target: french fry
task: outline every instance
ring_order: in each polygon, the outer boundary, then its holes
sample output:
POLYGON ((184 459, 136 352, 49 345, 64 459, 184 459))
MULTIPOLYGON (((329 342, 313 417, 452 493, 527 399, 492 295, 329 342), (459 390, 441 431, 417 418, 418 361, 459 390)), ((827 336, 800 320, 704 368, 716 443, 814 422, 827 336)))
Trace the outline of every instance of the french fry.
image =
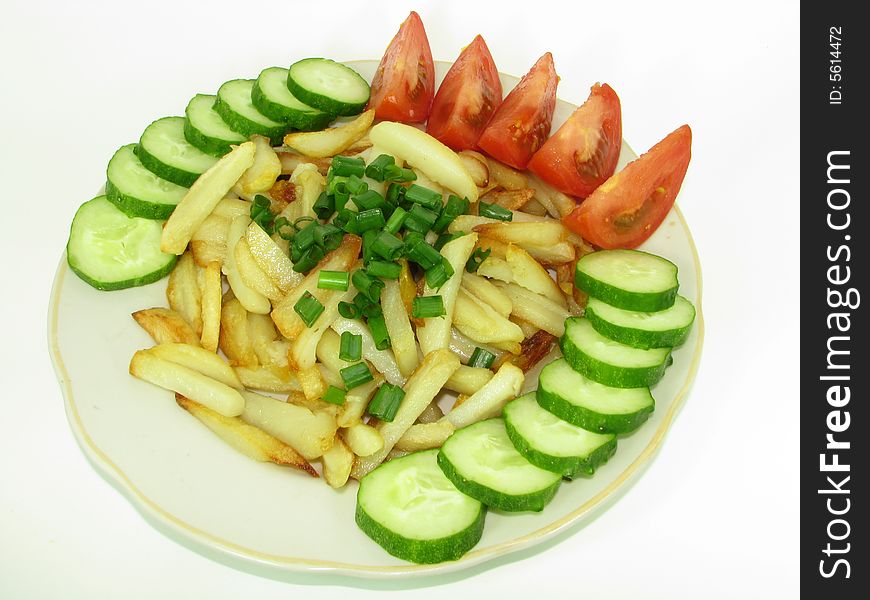
POLYGON ((515 316, 511 316, 510 320, 518 325, 522 331, 525 339, 522 342, 531 337, 536 333, 541 330, 534 325, 526 321, 515 316))
POLYGON ((490 369, 479 367, 473 367, 461 365, 445 383, 445 388, 461 394, 469 395, 473 394, 483 387, 493 377, 493 373, 490 369))
POLYGON ((565 296, 547 270, 522 248, 511 244, 507 250, 505 259, 513 274, 513 281, 523 287, 529 290, 544 296, 563 307, 567 307, 565 296))
POLYGON ((435 448, 439 448, 455 430, 452 424, 448 420, 443 420, 432 423, 417 423, 410 427, 405 433, 396 443, 395 448, 401 450, 411 452, 435 448))
POLYGON ((337 422, 340 427, 350 427, 354 424, 360 422, 371 398, 383 380, 379 375, 375 375, 375 379, 371 382, 356 387, 347 391, 344 404, 341 408, 337 417, 337 422))
POLYGON ((446 315, 439 317, 427 318, 423 320, 423 326, 418 326, 417 335, 422 352, 426 355, 437 349, 446 349, 449 345, 456 301, 466 264, 472 252, 477 241, 477 235, 472 233, 453 240, 444 245, 440 254, 449 262, 454 272, 446 282, 438 289, 433 289, 426 285, 423 292, 423 296, 441 295, 446 315))
POLYGON ((233 189, 240 195, 245 197, 268 191, 274 184, 281 172, 281 162, 273 149, 268 139, 260 135, 253 135, 249 138, 254 145, 255 149, 252 165, 240 176, 233 189))
POLYGON ((423 172, 428 178, 474 203, 478 198, 478 190, 473 179, 456 153, 436 139, 413 126, 387 121, 382 121, 373 127, 369 133, 372 143, 423 172))
POLYGON ((254 143, 245 142, 220 159, 217 163, 197 179, 175 209, 164 226, 161 241, 161 251, 179 255, 183 253, 193 234, 241 176, 254 162, 254 143))
POLYGON ((515 284, 505 284, 498 281, 496 284, 510 297, 513 303, 513 309, 512 314, 557 337, 561 337, 564 332, 564 321, 569 315, 568 309, 555 303, 547 298, 515 284))
POLYGON ((226 254, 226 241, 230 223, 230 219, 211 213, 203 222, 193 234, 188 246, 197 265, 204 268, 212 262, 224 263, 226 254))
POLYGON ((329 486, 335 489, 343 487, 346 484, 353 466, 355 457, 353 452, 347 446, 340 436, 336 436, 332 447, 322 455, 323 475, 325 480, 329 486))
POLYGON ((498 371, 487 383, 468 398, 461 406, 455 407, 445 415, 444 420, 448 421, 458 429, 469 425, 483 419, 498 415, 506 403, 517 396, 521 389, 524 381, 524 374, 522 370, 510 363, 504 363, 498 371))
POLYGON ((481 201, 497 204, 511 211, 517 211, 525 206, 532 198, 534 194, 534 189, 526 188, 511 190, 495 190, 488 192, 485 196, 481 197, 481 201))
POLYGON ((482 301, 488 304, 498 313, 506 317, 511 314, 512 304, 509 297, 484 277, 474 273, 467 272, 463 274, 462 283, 462 288, 482 301))
POLYGON ((184 253, 169 276, 166 294, 170 308, 183 317, 192 328, 197 336, 201 335, 202 329, 201 298, 198 269, 190 253, 184 253))
POLYGON ((537 260, 545 264, 558 264, 572 261, 575 257, 575 251, 573 246, 563 240, 566 230, 559 222, 547 221, 512 222, 504 223, 492 223, 477 225, 473 230, 486 237, 509 244, 513 243, 521 247, 537 260))
POLYGON ((503 352, 496 348, 490 345, 478 343, 469 338, 454 327, 451 332, 450 350, 462 360, 467 362, 470 358, 477 347, 480 347, 496 356, 496 361, 502 356, 503 352))
POLYGON ((305 168, 310 165, 302 165, 292 175, 290 181, 296 184, 296 200, 288 205, 281 214, 291 223, 302 217, 316 217, 313 207, 320 194, 325 190, 326 179, 315 168, 305 168))
POLYGON ((458 155, 468 173, 478 188, 484 188, 488 186, 490 179, 488 163, 485 157, 477 152, 469 150, 463 150, 458 153, 458 155))
POLYGON ((523 211, 531 215, 536 216, 546 216, 548 213, 547 208, 533 197, 532 199, 523 206, 523 211))
POLYGON ((221 319, 222 289, 221 266, 219 262, 215 261, 208 264, 203 273, 201 296, 202 330, 200 342, 203 348, 211 352, 216 352, 218 347, 221 319))
POLYGON ((236 450, 254 460, 262 462, 271 462, 279 465, 293 467, 303 471, 316 478, 320 476, 317 472, 298 452, 288 445, 263 431, 246 423, 237 417, 226 417, 215 411, 180 394, 176 394, 176 403, 200 421, 221 439, 236 450))
POLYGON ((419 364, 418 349, 406 307, 403 301, 399 282, 395 280, 385 280, 385 286, 381 298, 381 304, 394 355, 400 372, 404 377, 408 377, 419 364))
POLYGON ((218 202, 212 213, 213 216, 223 218, 229 222, 236 217, 242 215, 250 215, 252 202, 238 198, 229 197, 225 197, 218 202))
POLYGON ((316 351, 321 338, 338 316, 338 306, 340 302, 350 302, 357 292, 352 287, 345 291, 327 290, 320 290, 326 292, 322 301, 323 310, 315 322, 304 330, 292 341, 288 355, 288 361, 293 369, 307 369, 313 367, 317 360, 316 351))
MULTIPOLYGON (((481 276, 491 279, 495 279, 507 283, 514 283, 514 273, 510 266, 504 258, 500 258, 496 256, 491 255, 484 260, 478 268, 477 273, 481 276)), ((505 249, 505 257, 507 253, 507 249, 505 249)))
POLYGON ((195 345, 199 343, 199 338, 192 328, 180 314, 173 310, 165 308, 156 307, 140 310, 131 314, 134 319, 152 338, 158 344, 172 342, 185 343, 195 345))
POLYGON ((351 364, 340 359, 339 355, 340 349, 340 335, 334 330, 330 328, 324 332, 319 341, 316 350, 316 356, 318 361, 325 366, 336 373, 351 364))
POLYGON ((338 333, 349 332, 362 337, 362 350, 363 356, 377 371, 381 373, 388 382, 395 385, 404 385, 406 380, 399 369, 393 351, 389 349, 383 350, 378 350, 368 327, 359 320, 339 317, 332 324, 332 328, 338 333))
POLYGON ((419 416, 439 392, 446 381, 460 365, 458 358, 447 349, 438 349, 426 355, 418 368, 410 378, 404 387, 405 395, 399 409, 392 422, 381 422, 378 428, 384 440, 384 447, 370 456, 357 460, 351 475, 358 479, 377 467, 386 457, 395 444, 414 423, 419 416))
POLYGON ((377 429, 369 425, 360 422, 352 425, 344 430, 344 437, 347 444, 351 450, 355 455, 363 457, 372 455, 383 447, 383 437, 377 429))
POLYGON ((179 364, 196 371, 210 378, 237 389, 241 389, 242 385, 232 367, 216 354, 198 346, 175 343, 168 343, 155 346, 149 350, 152 355, 165 360, 179 364))
POLYGON ((438 398, 432 400, 427 407, 419 416, 417 420, 418 423, 431 423, 437 421, 442 418, 444 414, 438 403, 438 398))
POLYGON ((494 179, 496 183, 506 190, 518 190, 528 187, 528 178, 525 174, 510 167, 490 157, 486 157, 489 169, 490 177, 494 179))
POLYGON ((248 338, 259 363, 263 365, 286 363, 286 354, 288 347, 284 345, 275 343, 279 336, 274 324, 269 316, 252 313, 247 314, 247 326, 248 338), (283 352, 284 358, 280 357, 283 352))
POLYGON ((317 132, 297 132, 287 134, 284 138, 284 145, 293 149, 306 156, 316 158, 331 157, 341 153, 352 145, 369 131, 374 119, 374 110, 368 110, 352 121, 344 125, 330 128, 317 132))
POLYGON ((250 338, 248 326, 248 313, 237 299, 230 294, 225 296, 221 311, 221 327, 219 337, 219 347, 229 359, 232 366, 256 367, 259 362, 250 338))
POLYGON ((274 393, 287 393, 302 390, 301 385, 295 376, 288 368, 275 365, 265 365, 254 367, 236 366, 234 369, 239 379, 245 388, 274 393))
POLYGON ((294 287, 300 284, 305 276, 293 270, 293 265, 287 253, 257 224, 252 222, 245 233, 245 237, 250 251, 258 265, 270 278, 275 285, 285 294, 294 287))
POLYGON ((226 258, 223 264, 222 269, 236 298, 249 312, 261 314, 268 314, 272 308, 268 298, 245 283, 238 268, 236 257, 236 246, 243 237, 251 220, 248 215, 241 215, 234 218, 231 222, 228 234, 226 258))
POLYGON ((554 217, 558 219, 565 217, 573 211, 577 204, 575 200, 569 196, 557 190, 536 176, 531 174, 527 179, 527 185, 535 191, 535 199, 545 206, 550 214, 554 217))
POLYGON ((454 325, 463 333, 475 341, 479 342, 497 344, 505 342, 519 344, 523 338, 523 333, 520 327, 503 316, 490 306, 464 290, 460 290, 456 300, 456 308, 454 316, 454 325))
POLYGON ((399 259, 398 261, 402 268, 401 272, 398 279, 402 300, 405 306, 406 313, 410 315, 412 310, 413 301, 417 294, 416 284, 413 278, 407 259, 399 259))
POLYGON ((236 268, 242 280, 247 287, 266 297, 272 302, 278 303, 284 295, 267 274, 260 268, 257 262, 254 258, 249 247, 245 236, 242 236, 237 242, 235 246, 235 258, 236 268))
POLYGON ((315 413, 307 408, 251 392, 242 392, 245 406, 241 416, 242 420, 259 428, 294 448, 305 458, 309 460, 319 457, 332 446, 337 428, 335 418, 326 413, 321 412, 315 413))
POLYGON ((531 336, 526 338, 522 343, 522 350, 519 355, 512 358, 511 362, 527 373, 533 368, 542 360, 549 355, 556 346, 557 338, 551 334, 543 330, 539 330, 531 336))
POLYGON ((227 417, 238 416, 244 409, 245 402, 238 390, 204 375, 188 367, 164 359, 147 350, 140 350, 135 353, 130 363, 129 370, 130 374, 140 379, 188 397, 227 417))
POLYGON ((292 370, 298 380, 303 393, 307 400, 312 400, 320 399, 326 391, 326 384, 320 370, 315 364, 310 367, 292 370))
POLYGON ((312 164, 321 174, 326 175, 331 164, 331 157, 318 158, 310 157, 300 154, 287 147, 275 148, 281 165, 283 175, 288 175, 294 172, 300 164, 312 164))

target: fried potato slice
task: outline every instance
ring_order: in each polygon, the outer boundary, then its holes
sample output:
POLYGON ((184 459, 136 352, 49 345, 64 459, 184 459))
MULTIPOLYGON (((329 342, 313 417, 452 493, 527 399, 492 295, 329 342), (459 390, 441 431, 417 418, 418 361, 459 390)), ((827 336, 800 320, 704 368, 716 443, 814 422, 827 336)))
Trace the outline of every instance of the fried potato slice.
POLYGON ((344 438, 352 452, 356 455, 362 457, 369 456, 380 450, 383 446, 383 437, 377 429, 364 423, 359 422, 352 425, 344 430, 344 438))
POLYGON ((488 165, 490 176, 498 185, 506 190, 520 190, 528 187, 528 179, 527 175, 490 157, 486 157, 488 165))
POLYGON ((523 287, 529 290, 544 296, 563 307, 567 307, 567 303, 563 293, 548 271, 521 247, 511 244, 507 249, 505 259, 513 274, 513 281, 523 287))
POLYGON ((510 342, 518 344, 523 340, 523 333, 520 327, 503 316, 490 306, 461 288, 456 299, 456 308, 454 316, 454 323, 457 329, 476 342, 497 344, 504 342, 510 342))
POLYGON ((379 375, 375 374, 375 379, 372 381, 347 391, 344 404, 341 408, 337 417, 337 421, 340 427, 349 427, 356 423, 360 422, 371 398, 384 379, 379 375))
POLYGON ((208 264, 202 275, 201 297, 202 329, 200 341, 202 347, 211 352, 217 352, 219 341, 221 319, 222 291, 221 266, 219 262, 215 261, 208 264))
POLYGON ((313 412, 307 408, 251 392, 243 392, 245 406, 240 418, 244 421, 261 429, 294 448, 304 457, 309 460, 319 457, 332 446, 337 428, 335 417, 323 412, 313 412))
POLYGON ((236 268, 242 280, 246 286, 275 303, 279 302, 284 296, 283 292, 276 286, 268 275, 260 268, 251 251, 244 235, 236 242, 234 253, 236 268))
POLYGON ((370 129, 374 119, 374 110, 368 110, 349 123, 336 127, 332 127, 316 132, 296 132, 287 134, 284 138, 284 145, 293 149, 306 156, 316 158, 331 157, 341 153, 365 135, 370 129))
POLYGON ((187 321, 178 313, 174 310, 160 307, 140 310, 131 314, 134 319, 151 337, 157 344, 175 342, 195 345, 199 344, 199 338, 187 321))
POLYGON ((323 468, 323 472, 324 478, 329 486, 336 489, 343 487, 347 482, 353 466, 355 458, 354 454, 341 438, 340 436, 336 436, 333 445, 321 457, 323 468))
POLYGON ((173 362, 194 370, 210 378, 237 389, 241 389, 242 385, 238 377, 229 364, 216 354, 198 346, 176 343, 165 343, 153 347, 149 351, 152 355, 168 361, 173 362))
POLYGON ((213 213, 207 217, 192 235, 189 245, 190 251, 197 265, 204 268, 212 262, 224 263, 226 255, 226 243, 231 219, 213 213))
POLYGON ((199 280, 199 268, 195 263, 190 253, 184 253, 169 276, 166 294, 170 308, 183 317, 192 328, 198 337, 202 332, 201 295, 199 280))
POLYGON ((269 277, 276 286, 285 294, 297 285, 302 282, 305 276, 293 270, 293 265, 287 253, 256 223, 252 222, 248 227, 245 234, 245 239, 251 254, 258 265, 269 277))
POLYGON ((376 348, 375 343, 368 326, 356 319, 348 319, 339 316, 332 324, 332 328, 338 333, 349 332, 362 337, 362 350, 363 358, 375 368, 389 382, 395 385, 405 385, 406 379, 399 369, 392 349, 380 350, 376 348))
POLYGON ((564 332, 564 321, 569 315, 567 308, 560 305, 539 294, 530 291, 518 285, 495 282, 511 299, 513 304, 512 315, 524 320, 545 331, 557 337, 561 337, 564 332))
POLYGON ((526 188, 511 190, 493 190, 488 192, 485 196, 481 197, 481 201, 497 204, 511 211, 517 211, 525 206, 531 200, 534 195, 534 189, 526 188))
POLYGON ((254 144, 255 150, 252 164, 240 177, 233 188, 242 198, 268 191, 274 184, 281 172, 281 162, 272 147, 268 139, 260 135, 252 135, 249 140, 254 144))
POLYGON ((465 272, 462 279, 462 288, 490 306, 498 313, 505 317, 511 314, 512 304, 509 297, 484 277, 478 274, 465 272))
POLYGON ((236 247, 243 238, 251 220, 248 215, 241 215, 234 218, 231 222, 228 234, 226 258, 223 264, 222 269, 236 298, 250 313, 267 314, 271 311, 271 304, 268 298, 247 284, 239 271, 237 260, 236 247))
POLYGON ((457 154, 466 170, 478 188, 486 188, 490 182, 490 177, 488 163, 485 157, 481 154, 475 151, 467 150, 462 150, 457 154))
POLYGON ((551 352, 556 344, 557 338, 550 333, 539 329, 534 335, 525 339, 522 343, 522 350, 519 355, 512 358, 511 362, 527 373, 533 368, 551 352))
POLYGON ((401 450, 411 452, 435 448, 439 448, 455 430, 452 424, 446 420, 429 423, 418 423, 409 428, 401 438, 396 443, 395 448, 401 450))
POLYGON ((236 366, 234 369, 239 379, 245 388, 255 390, 276 393, 285 393, 301 391, 301 386, 297 378, 286 366, 270 365, 262 365, 255 367, 236 366))
POLYGON ((326 179, 314 168, 309 165, 302 165, 293 172, 290 179, 296 186, 296 200, 288 205, 281 213, 291 224, 301 217, 316 217, 313 207, 320 194, 325 190, 326 179))
POLYGON ((490 369, 479 367, 473 367, 461 365, 445 383, 445 388, 461 394, 469 395, 473 394, 483 387, 493 377, 493 373, 490 369))
POLYGON ((457 429, 464 427, 476 422, 499 414, 506 403, 514 398, 519 394, 525 378, 522 370, 511 363, 504 363, 487 383, 464 401, 460 406, 454 408, 446 414, 443 420, 447 420, 457 429))
POLYGON ((412 328, 408 311, 402 297, 400 285, 397 280, 385 280, 385 286, 381 298, 381 304, 395 359, 402 376, 407 377, 415 370, 419 363, 418 349, 416 339, 412 328))
POLYGON ((219 347, 229 359, 232 366, 256 367, 259 362, 251 341, 248 326, 248 313, 237 299, 230 294, 224 297, 221 313, 221 327, 219 337, 219 347))
POLYGON ((531 174, 527 178, 528 187, 532 188, 535 192, 534 198, 541 204, 546 207, 548 212, 555 218, 560 219, 571 213, 577 205, 577 201, 571 197, 557 190, 536 176, 531 174))

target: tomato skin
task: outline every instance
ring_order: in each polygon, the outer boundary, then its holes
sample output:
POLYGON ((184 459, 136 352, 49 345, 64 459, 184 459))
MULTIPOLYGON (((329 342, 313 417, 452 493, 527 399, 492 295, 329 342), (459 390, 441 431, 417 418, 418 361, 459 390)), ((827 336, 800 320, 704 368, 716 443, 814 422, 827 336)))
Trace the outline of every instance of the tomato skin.
POLYGON ((479 147, 491 156, 517 169, 524 169, 532 156, 542 145, 549 135, 556 99, 556 91, 558 79, 550 52, 543 55, 504 100, 485 129, 478 143, 479 147))
POLYGON ((375 109, 375 118, 382 120, 390 120, 407 123, 426 122, 434 95, 435 77, 434 65, 428 39, 422 22, 418 14, 412 11, 388 46, 373 78, 368 109, 375 109))
POLYGON ((620 153, 622 138, 621 106, 618 96, 607 83, 594 85, 588 98, 543 145, 534 155, 527 166, 531 171, 564 193, 581 198, 587 197, 614 173, 620 153))
POLYGON ((689 125, 683 125, 671 133, 645 153, 603 183, 570 214, 563 219, 565 226, 579 234, 586 240, 602 248, 635 248, 649 238, 662 222, 673 205, 682 183, 691 157, 692 134, 689 125))
POLYGON ((456 151, 477 148, 477 143, 491 117, 501 103, 503 92, 498 72, 488 47, 481 36, 477 36, 461 53, 444 78, 435 96, 427 125, 427 133, 456 151))

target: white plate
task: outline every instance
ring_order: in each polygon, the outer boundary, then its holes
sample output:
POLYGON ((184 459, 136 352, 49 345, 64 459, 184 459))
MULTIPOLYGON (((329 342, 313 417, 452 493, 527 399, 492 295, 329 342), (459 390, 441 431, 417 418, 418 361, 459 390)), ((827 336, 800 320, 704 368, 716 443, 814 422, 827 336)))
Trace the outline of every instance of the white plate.
MULTIPOLYGON (((673 353, 674 361, 663 381, 655 386, 656 410, 647 423, 635 433, 620 440, 617 454, 592 477, 563 484, 550 504, 541 513, 489 514, 480 544, 458 561, 432 565, 413 565, 390 556, 361 532, 354 523, 356 485, 352 483, 337 493, 320 481, 274 465, 256 463, 232 450, 177 406, 171 394, 127 375, 128 363, 135 350, 151 346, 150 338, 134 322, 129 314, 143 308, 166 305, 166 280, 145 287, 106 293, 94 290, 70 272, 63 256, 55 278, 49 314, 49 346, 66 404, 66 412, 79 444, 99 472, 134 504, 150 522, 172 538, 200 552, 235 567, 273 576, 288 572, 322 572, 376 578, 433 574, 459 570, 542 542, 600 512, 611 498, 631 481, 655 454, 681 405, 697 370, 703 338, 700 263, 687 225, 676 207, 642 249, 667 257, 679 267, 680 292, 696 304, 698 315, 690 338, 673 353)), ((554 130, 576 107, 559 100, 555 111, 554 130)), ((378 62, 360 60, 352 65, 370 79, 378 62)), ((506 92, 517 83, 516 77, 501 75, 506 92)), ((623 144, 621 166, 635 155, 623 144)), ((437 64, 439 80, 450 64, 437 64)))

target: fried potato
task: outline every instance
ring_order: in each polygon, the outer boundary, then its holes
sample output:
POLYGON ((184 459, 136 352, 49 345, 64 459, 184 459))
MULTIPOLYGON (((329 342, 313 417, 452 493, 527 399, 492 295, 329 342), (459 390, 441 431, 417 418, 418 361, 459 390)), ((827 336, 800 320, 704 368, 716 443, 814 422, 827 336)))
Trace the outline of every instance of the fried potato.
POLYGON ((218 347, 220 330, 221 316, 222 292, 221 265, 215 261, 208 264, 202 274, 201 307, 202 332, 200 342, 203 348, 211 352, 216 352, 218 347))
POLYGON ((236 147, 196 180, 165 223, 161 240, 161 250, 167 253, 182 254, 194 233, 245 171, 254 163, 254 143, 246 142, 236 147))
POLYGON ((231 222, 228 234, 226 258, 223 264, 222 269, 236 298, 249 312, 261 314, 268 314, 272 308, 268 298, 254 289, 245 282, 239 271, 236 256, 236 247, 244 235, 251 221, 250 216, 241 215, 234 218, 231 222))
POLYGON ((353 466, 355 457, 353 452, 347 446, 340 436, 336 436, 333 445, 321 457, 323 468, 323 475, 325 480, 329 486, 336 489, 342 487, 346 484, 353 466))
POLYGON ((509 297, 484 277, 474 273, 464 272, 462 280, 462 288, 490 306, 497 312, 506 318, 511 313, 512 305, 509 297))
POLYGON ((175 394, 178 405, 195 417, 226 443, 241 453, 256 461, 269 462, 302 470, 315 478, 319 476, 316 470, 294 449, 276 438, 236 417, 227 417, 179 394, 175 394))
POLYGON ((296 132, 287 134, 284 138, 284 145, 293 149, 306 156, 316 158, 331 157, 341 153, 365 135, 369 130, 374 119, 374 110, 367 110, 352 121, 342 126, 328 128, 322 131, 314 132, 296 132))
POLYGON ((559 222, 549 221, 490 223, 475 226, 473 230, 486 237, 509 244, 513 243, 521 247, 537 260, 545 264, 558 264, 572 261, 575 257, 575 251, 573 246, 563 239, 567 232, 559 222))
POLYGON ((377 429, 369 425, 360 422, 352 425, 344 430, 344 437, 348 446, 355 455, 364 457, 369 456, 380 450, 383 446, 383 437, 377 429))
MULTIPOLYGON (((135 353, 130 363, 129 370, 130 374, 140 379, 188 397, 227 417, 238 416, 243 411, 245 403, 239 391, 186 366, 160 358, 150 350, 140 350, 135 353)), ((215 356, 207 351, 200 349, 204 353, 215 356)))
POLYGON ((331 164, 332 157, 316 158, 303 155, 298 153, 286 147, 276 149, 276 153, 280 161, 283 175, 288 175, 292 173, 302 164, 312 164, 321 174, 326 175, 331 164))
POLYGON ((557 338, 544 330, 540 330, 531 336, 526 338, 522 343, 522 350, 519 355, 512 358, 511 362, 527 373, 549 354, 556 346, 557 338))
POLYGON ((375 379, 371 382, 356 387, 347 391, 344 404, 341 408, 337 417, 337 421, 340 427, 350 427, 356 423, 360 422, 371 398, 384 379, 379 375, 375 374, 375 379))
POLYGON ((273 149, 268 139, 260 135, 252 135, 250 139, 255 148, 253 163, 240 177, 232 189, 242 197, 247 197, 268 191, 274 184, 281 172, 281 162, 273 149))
POLYGON ((459 359, 447 349, 438 349, 426 355, 418 368, 404 386, 405 396, 393 421, 380 423, 378 428, 384 440, 384 448, 373 454, 357 461, 352 472, 353 477, 359 479, 379 465, 397 442, 412 425, 433 399, 440 391, 446 381, 460 365, 459 359))
POLYGON ((475 393, 487 383, 493 377, 493 373, 490 369, 479 367, 473 367, 461 365, 445 383, 445 388, 456 392, 462 394, 470 395, 475 393))
POLYGON ((259 362, 250 338, 248 326, 248 313, 236 298, 230 294, 224 297, 221 313, 221 327, 219 337, 219 347, 229 359, 232 366, 256 367, 259 362))
POLYGON ((451 332, 450 349, 453 353, 460 357, 462 361, 468 361, 477 347, 480 347, 496 356, 496 361, 503 355, 502 351, 490 345, 475 342, 454 327, 451 332))
POLYGON ((477 152, 469 150, 461 150, 458 155, 464 167, 478 188, 485 188, 489 185, 490 177, 488 163, 485 157, 481 154, 477 152))
POLYGON ((292 223, 302 217, 316 217, 313 207, 320 194, 324 191, 326 183, 325 177, 309 165, 302 165, 293 172, 290 181, 296 185, 296 200, 288 205, 281 214, 292 223))
POLYGON ((304 280, 304 275, 293 270, 293 265, 287 253, 256 223, 251 222, 246 231, 245 238, 250 252, 260 269, 267 274, 274 284, 285 294, 304 280))
POLYGON ((527 188, 512 190, 492 190, 480 199, 488 203, 494 203, 507 209, 513 211, 517 211, 525 206, 532 198, 534 194, 534 190, 527 188))
POLYGON ((328 414, 321 412, 315 413, 307 408, 251 392, 243 392, 245 406, 241 416, 242 420, 259 428, 294 448, 304 457, 309 460, 319 457, 332 446, 337 428, 335 418, 328 414))
POLYGON ((527 178, 528 187, 532 188, 535 192, 535 199, 542 204, 553 217, 560 219, 566 216, 572 212, 578 203, 569 196, 557 190, 536 176, 531 174, 527 178))
POLYGON ((538 216, 542 217, 548 214, 547 208, 533 197, 533 198, 526 203, 523 207, 523 212, 524 212, 533 216, 538 216))
POLYGON ((476 297, 461 289, 456 300, 456 309, 454 315, 454 323, 457 329, 476 342, 499 344, 505 342, 511 342, 518 345, 523 339, 523 332, 519 327, 497 312, 493 308, 476 297))
POLYGON ((564 332, 564 321, 569 315, 567 308, 560 305, 539 294, 530 291, 516 284, 505 284, 498 281, 496 284, 510 297, 513 303, 512 315, 524 320, 545 331, 557 337, 561 337, 564 332))
POLYGON ((279 302, 284 295, 271 279, 259 266, 252 254, 244 235, 236 243, 234 252, 236 268, 242 280, 246 286, 275 303, 279 302))
POLYGON ((507 250, 505 259, 513 274, 513 281, 523 287, 529 290, 544 296, 563 307, 567 307, 565 296, 548 271, 527 252, 520 247, 510 244, 507 250))
POLYGON ((132 317, 152 338, 157 344, 175 342, 195 345, 199 344, 199 338, 193 329, 181 315, 175 311, 167 308, 156 307, 133 312, 132 317))
POLYGON ((528 187, 528 178, 525 174, 510 167, 490 157, 486 157, 488 164, 490 176, 497 184, 506 190, 519 190, 528 187))
POLYGON ((216 354, 198 346, 175 343, 168 343, 155 346, 149 350, 152 355, 165 360, 179 364, 196 371, 210 378, 237 389, 241 389, 242 385, 232 367, 216 354))
POLYGON ((389 349, 383 350, 378 350, 368 327, 359 320, 340 317, 333 322, 332 327, 338 334, 346 332, 361 336, 362 340, 362 350, 363 358, 370 363, 376 370, 382 374, 387 381, 395 385, 404 385, 406 380, 399 369, 393 351, 389 349))
MULTIPOLYGON (((419 416, 417 420, 418 423, 429 423, 437 421, 442 418, 444 414, 439 405, 437 397, 429 405, 419 416)), ((461 364, 459 368, 463 368, 461 364)))
POLYGON ((190 251, 197 265, 204 268, 213 262, 223 263, 226 255, 226 244, 230 223, 230 219, 211 213, 203 222, 192 235, 189 246, 190 251))
POLYGON ((385 280, 385 287, 382 293, 381 304, 395 359, 401 374, 407 378, 419 364, 418 349, 414 333, 411 327, 410 318, 403 300, 399 282, 395 280, 385 280))
POLYGON ((454 408, 444 416, 444 420, 448 421, 458 429, 487 418, 498 415, 506 403, 518 396, 524 381, 524 374, 521 369, 510 363, 504 363, 491 379, 459 406, 454 408))
POLYGON ((270 365, 263 365, 255 367, 236 366, 234 369, 239 379, 245 388, 274 393, 285 393, 301 391, 301 386, 297 378, 286 366, 270 365))
POLYGON ((298 380, 303 393, 306 399, 311 400, 316 400, 322 398, 327 388, 326 384, 320 370, 316 364, 310 367, 302 369, 291 369, 298 380))
POLYGON ((417 423, 410 427, 405 433, 396 443, 395 448, 401 450, 411 452, 435 448, 439 448, 455 430, 455 429, 450 421, 443 420, 438 422, 428 423, 417 423))
POLYGON ((238 198, 229 197, 225 197, 216 205, 211 215, 223 218, 229 221, 240 215, 250 215, 252 202, 238 198))
POLYGON ((170 308, 182 316, 192 328, 197 336, 202 335, 201 297, 198 269, 190 253, 184 253, 169 276, 166 293, 170 308))
MULTIPOLYGON (((514 283, 514 273, 510 266, 504 258, 500 258, 496 256, 491 255, 484 260, 478 268, 477 272, 480 276, 501 281, 507 283, 514 283)), ((507 253, 507 249, 505 247, 505 257, 507 253)))
POLYGON ((357 292, 352 287, 345 291, 331 290, 320 290, 327 293, 322 295, 323 311, 314 323, 300 332, 296 339, 291 342, 288 358, 291 369, 307 369, 313 367, 317 360, 316 350, 322 337, 339 315, 338 306, 340 302, 351 302, 357 292))

